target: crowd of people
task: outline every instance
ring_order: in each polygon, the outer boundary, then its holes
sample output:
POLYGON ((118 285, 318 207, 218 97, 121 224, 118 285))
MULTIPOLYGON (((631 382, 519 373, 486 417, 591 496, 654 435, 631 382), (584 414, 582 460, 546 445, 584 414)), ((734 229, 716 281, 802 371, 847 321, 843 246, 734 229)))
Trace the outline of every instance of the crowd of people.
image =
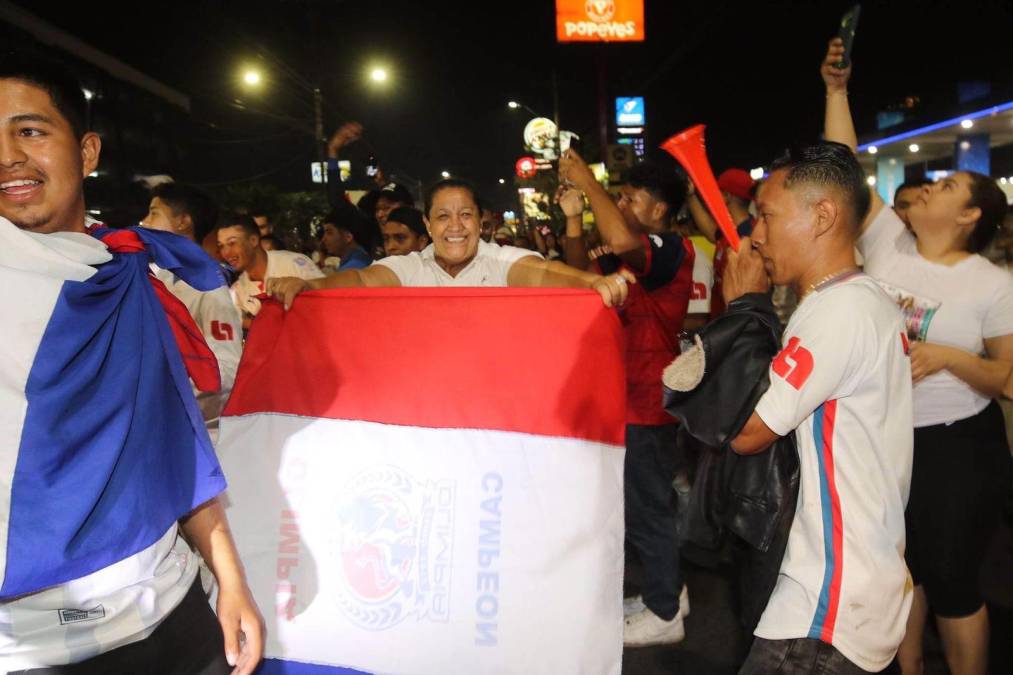
MULTIPOLYGON (((405 186, 383 180, 354 204, 339 176, 339 154, 365 133, 357 121, 341 125, 328 143, 328 212, 319 218, 319 236, 307 250, 292 251, 264 213, 221 213, 212 198, 196 187, 171 182, 154 188, 142 227, 173 233, 201 245, 228 278, 228 288, 198 292, 170 270, 153 265, 151 275, 185 306, 218 362, 221 386, 214 394, 193 390, 212 438, 236 374, 245 335, 268 296, 292 309, 304 291, 348 287, 449 286, 571 287, 592 289, 618 314, 625 332, 626 392, 625 516, 627 553, 643 567, 642 593, 623 601, 626 647, 683 641, 691 605, 679 554, 687 539, 677 487, 693 485, 698 454, 718 451, 694 441, 664 406, 663 372, 695 335, 705 338, 718 320, 773 295, 783 325, 783 350, 770 365, 769 385, 726 445, 741 456, 763 452, 780 438, 792 438, 798 453, 797 504, 777 578, 760 618, 748 627, 755 637, 741 673, 878 673, 895 661, 905 675, 923 672, 923 638, 929 614, 934 617, 951 673, 986 673, 990 622, 977 575, 1013 491, 1013 462, 998 401, 1013 396, 1013 276, 983 256, 1009 215, 1006 196, 991 177, 960 170, 939 181, 904 183, 888 206, 869 186, 855 155, 857 143, 847 96, 851 67, 839 68, 844 46, 834 39, 819 70, 826 88, 824 140, 789 150, 758 183, 742 168, 725 169, 716 180, 742 243, 736 251, 717 225, 719 219, 683 172, 662 161, 644 161, 631 170, 616 195, 606 190, 577 151, 568 150, 559 158, 557 203, 566 225, 557 232, 539 221, 511 229, 469 182, 451 177, 429 187, 420 205, 405 186)), ((81 181, 97 165, 101 140, 83 127, 77 84, 36 64, 0 66, 0 215, 28 233, 91 232, 102 225, 86 217, 81 181)), ((0 601, 0 660, 29 655, 41 672, 121 672, 124 664, 160 659, 208 625, 210 610, 192 602, 160 607, 137 622, 116 624, 100 646, 70 624, 47 624, 43 617, 93 582, 91 577, 62 582, 58 589, 0 601), (178 635, 155 629, 161 624, 183 626, 178 635)), ((181 518, 182 528, 218 581, 217 639, 199 636, 200 649, 179 649, 187 661, 171 672, 251 672, 262 652, 261 623, 220 507, 215 502, 181 518)), ((117 582, 164 595, 158 572, 117 582)), ((196 594, 196 567, 171 585, 196 594)))

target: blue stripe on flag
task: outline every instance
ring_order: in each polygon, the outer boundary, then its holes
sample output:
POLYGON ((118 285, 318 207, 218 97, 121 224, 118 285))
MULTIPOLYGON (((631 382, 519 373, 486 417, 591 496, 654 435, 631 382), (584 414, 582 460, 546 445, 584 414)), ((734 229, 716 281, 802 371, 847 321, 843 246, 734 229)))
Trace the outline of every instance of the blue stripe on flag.
POLYGON ((810 639, 820 639, 829 608, 830 587, 833 577, 836 563, 833 547, 833 535, 832 506, 826 465, 824 455, 824 430, 826 407, 825 403, 817 408, 814 414, 813 431, 818 462, 823 529, 825 565, 824 576, 816 612, 808 634, 810 639))
MULTIPOLYGON (((225 489, 225 481, 192 392, 184 364, 164 311, 148 279, 148 253, 117 254, 85 282, 65 282, 41 340, 25 386, 27 409, 12 482, 6 564, 0 600, 80 578, 133 555, 158 541, 177 520, 225 489)), ((177 261, 192 255, 197 247, 181 237, 161 237, 156 251, 165 253, 183 247, 177 261)), ((213 282, 213 263, 207 258, 205 281, 213 282)))
POLYGON ((339 667, 313 664, 281 659, 264 659, 256 670, 254 675, 369 675, 363 671, 339 667))

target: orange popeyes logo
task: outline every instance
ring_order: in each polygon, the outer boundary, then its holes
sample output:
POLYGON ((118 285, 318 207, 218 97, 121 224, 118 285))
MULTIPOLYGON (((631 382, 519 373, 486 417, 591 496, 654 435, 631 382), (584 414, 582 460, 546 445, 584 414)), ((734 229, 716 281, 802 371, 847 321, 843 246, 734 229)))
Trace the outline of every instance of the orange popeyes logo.
POLYGON ((557 42, 641 41, 645 40, 645 28, 643 0, 556 0, 557 30, 557 42))

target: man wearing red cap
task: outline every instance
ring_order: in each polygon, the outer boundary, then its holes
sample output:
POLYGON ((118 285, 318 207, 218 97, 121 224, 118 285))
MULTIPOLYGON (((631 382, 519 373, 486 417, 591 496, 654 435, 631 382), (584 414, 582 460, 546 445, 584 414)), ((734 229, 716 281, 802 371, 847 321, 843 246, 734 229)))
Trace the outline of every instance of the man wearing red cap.
MULTIPOLYGON (((714 274, 710 319, 716 318, 726 310, 722 290, 722 279, 729 247, 729 243, 721 234, 714 219, 696 193, 694 185, 690 182, 690 191, 688 201, 689 210, 700 231, 711 241, 716 243, 713 266, 714 274)), ((753 197, 755 182, 745 170, 737 168, 729 168, 718 177, 717 182, 725 203, 737 228, 740 237, 749 236, 752 230, 753 221, 748 209, 753 197)))

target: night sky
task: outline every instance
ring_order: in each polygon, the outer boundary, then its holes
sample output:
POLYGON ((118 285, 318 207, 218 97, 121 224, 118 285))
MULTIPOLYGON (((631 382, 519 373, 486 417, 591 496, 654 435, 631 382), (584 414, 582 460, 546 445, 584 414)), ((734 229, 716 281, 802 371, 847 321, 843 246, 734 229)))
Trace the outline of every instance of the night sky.
MULTIPOLYGON (((503 205, 509 200, 513 165, 522 152, 521 131, 529 115, 506 108, 512 97, 552 117, 552 70, 558 74, 562 127, 597 137, 595 52, 604 53, 610 95, 646 96, 649 140, 653 144, 696 122, 708 123, 708 149, 715 169, 763 165, 792 141, 816 139, 822 124, 823 93, 817 66, 848 2, 697 2, 646 0, 647 42, 634 45, 559 45, 555 43, 554 2, 533 2, 350 2, 341 0, 219 1, 198 2, 18 4, 193 98, 196 155, 204 158, 182 178, 211 184, 259 176, 286 189, 308 189, 308 163, 315 155, 310 140, 266 116, 234 111, 228 103, 240 96, 251 107, 313 121, 309 96, 285 82, 284 66, 298 71, 305 80, 322 84, 328 128, 348 118, 366 125, 366 138, 351 154, 354 161, 373 151, 385 167, 430 182, 443 170, 472 178, 487 195, 503 205), (274 79, 258 100, 246 97, 236 83, 240 65, 258 60, 274 79), (385 92, 370 89, 364 73, 374 60, 389 64, 394 78, 385 92), (498 177, 509 178, 506 188, 495 183, 498 177)), ((860 132, 870 130, 875 112, 916 93, 925 104, 952 99, 959 80, 985 80, 1001 91, 1013 81, 1013 9, 1004 2, 923 2, 865 2, 856 40, 851 98, 860 132)))

